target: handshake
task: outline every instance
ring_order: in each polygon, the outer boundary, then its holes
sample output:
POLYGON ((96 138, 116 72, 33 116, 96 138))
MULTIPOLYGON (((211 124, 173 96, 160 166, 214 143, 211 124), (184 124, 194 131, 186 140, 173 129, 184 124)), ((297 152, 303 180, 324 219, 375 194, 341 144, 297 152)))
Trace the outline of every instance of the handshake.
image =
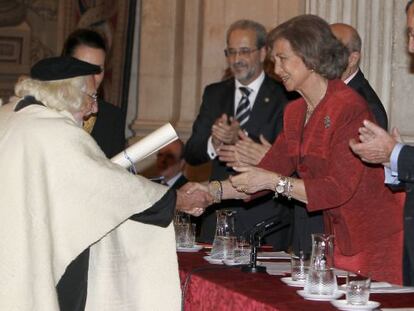
POLYGON ((195 216, 200 216, 204 212, 206 208, 214 202, 213 197, 210 192, 208 186, 203 185, 198 183, 190 182, 181 187, 177 192, 176 210, 195 216))

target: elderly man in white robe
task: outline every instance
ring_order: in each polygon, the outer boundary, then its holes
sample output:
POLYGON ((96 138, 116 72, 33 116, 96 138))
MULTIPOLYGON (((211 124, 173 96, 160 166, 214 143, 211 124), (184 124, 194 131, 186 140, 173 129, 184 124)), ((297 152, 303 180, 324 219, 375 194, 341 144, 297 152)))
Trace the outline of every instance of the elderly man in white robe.
MULTIPOLYGON (((55 310, 64 309, 81 310, 85 309, 86 285, 81 285, 81 293, 71 279, 77 279, 73 275, 87 273, 87 266, 77 266, 71 271, 69 267, 81 253, 92 245, 109 244, 110 254, 95 254, 106 258, 107 265, 103 270, 117 266, 117 275, 104 279, 98 265, 88 274, 100 287, 88 292, 87 310, 180 310, 180 290, 173 228, 171 222, 175 208, 198 216, 211 201, 211 197, 204 193, 189 196, 185 191, 176 192, 139 176, 135 176, 108 160, 92 138, 81 127, 84 118, 96 111, 96 92, 93 75, 100 72, 100 67, 68 57, 57 57, 40 61, 31 69, 31 78, 20 79, 15 88, 16 97, 0 109, 0 310, 55 310), (62 281, 63 275, 66 280, 65 285, 58 286, 62 281)), ((90 261, 96 261, 93 254, 90 261)))

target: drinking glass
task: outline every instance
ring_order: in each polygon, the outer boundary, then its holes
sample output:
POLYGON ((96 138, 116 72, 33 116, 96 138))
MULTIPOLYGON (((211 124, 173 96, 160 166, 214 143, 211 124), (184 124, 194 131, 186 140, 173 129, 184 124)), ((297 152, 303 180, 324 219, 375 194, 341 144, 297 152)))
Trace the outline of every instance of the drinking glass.
POLYGON ((364 276, 360 274, 354 274, 348 273, 346 281, 346 299, 348 304, 355 305, 363 305, 367 304, 369 300, 370 290, 370 285, 371 281, 370 277, 364 276))
POLYGON ((220 259, 233 260, 234 258, 234 252, 236 244, 236 237, 232 236, 216 236, 213 245, 214 251, 213 253, 213 249, 211 253, 211 258, 214 259, 220 259))
POLYGON ((237 238, 235 247, 234 252, 234 261, 240 263, 245 264, 249 263, 250 259, 251 247, 249 243, 245 238, 245 237, 242 236, 237 238))
POLYGON ((291 277, 293 281, 305 281, 308 273, 309 267, 309 256, 307 256, 301 251, 298 255, 294 254, 291 255, 291 277))
POLYGON ((175 212, 174 217, 174 225, 184 223, 190 223, 191 219, 190 220, 190 215, 182 212, 175 212))
POLYGON ((328 269, 310 269, 306 278, 305 287, 304 289, 306 293, 313 295, 325 295, 330 296, 334 295, 337 289, 337 285, 336 276, 332 267, 328 269))
POLYGON ((176 242, 176 246, 182 248, 193 248, 195 244, 195 231, 196 225, 191 223, 179 223, 175 225, 176 242))

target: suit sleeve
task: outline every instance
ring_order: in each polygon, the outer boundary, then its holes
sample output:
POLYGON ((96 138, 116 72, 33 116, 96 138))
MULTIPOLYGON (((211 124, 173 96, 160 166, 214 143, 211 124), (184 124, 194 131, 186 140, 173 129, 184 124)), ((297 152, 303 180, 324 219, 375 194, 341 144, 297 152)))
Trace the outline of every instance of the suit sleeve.
POLYGON ((92 136, 108 158, 112 157, 124 150, 125 146, 125 133, 123 117, 122 111, 118 108, 107 102, 100 100, 99 103, 99 109, 95 125, 91 134, 92 136))
POLYGON ((414 147, 412 146, 405 145, 401 150, 398 159, 398 177, 400 181, 407 182, 411 183, 414 182, 414 147))
POLYGON ((207 88, 203 94, 203 98, 199 113, 193 125, 192 134, 186 144, 185 149, 184 156, 186 161, 191 165, 199 165, 211 161, 207 153, 207 143, 209 138, 211 134, 211 128, 213 124, 217 118, 217 114, 214 110, 211 96, 209 96, 209 92, 207 88))
POLYGON ((176 191, 171 189, 166 192, 164 196, 151 207, 140 213, 134 215, 129 219, 143 223, 148 224, 154 225, 162 227, 168 227, 172 220, 174 216, 176 201, 176 191))

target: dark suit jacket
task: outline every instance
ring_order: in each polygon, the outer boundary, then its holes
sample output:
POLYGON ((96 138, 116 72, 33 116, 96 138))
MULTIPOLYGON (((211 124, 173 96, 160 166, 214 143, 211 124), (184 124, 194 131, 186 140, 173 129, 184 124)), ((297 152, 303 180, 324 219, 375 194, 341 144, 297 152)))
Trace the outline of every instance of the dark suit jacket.
POLYGON ((398 160, 398 176, 399 180, 405 183, 406 195, 406 199, 404 211, 404 263, 403 267, 404 271, 404 285, 414 286, 414 147, 410 146, 404 146, 401 151, 398 160))
POLYGON ((365 78, 361 70, 360 69, 355 76, 347 85, 356 91, 367 101, 368 105, 376 120, 379 125, 386 130, 388 129, 388 121, 386 112, 379 98, 368 82, 365 78))
MULTIPOLYGON (((211 128, 216 119, 224 113, 233 116, 234 112, 235 80, 233 78, 207 86, 204 92, 199 114, 194 122, 192 134, 185 146, 185 160, 192 165, 198 165, 211 161, 207 153, 207 143, 211 133, 211 128)), ((274 202, 271 195, 253 202, 245 203, 239 200, 228 200, 207 209, 203 216, 199 240, 205 242, 213 242, 216 222, 215 209, 228 208, 237 211, 235 224, 236 234, 241 235, 251 229, 254 224, 262 220, 278 214, 283 218, 291 218, 288 208, 274 202)), ((282 128, 283 116, 283 111, 287 101, 286 94, 282 86, 271 78, 266 76, 256 98, 249 120, 245 125, 245 129, 253 139, 257 139, 261 134, 272 143, 282 128)), ((230 174, 234 174, 233 170, 227 167, 225 163, 221 162, 217 158, 212 161, 212 167, 211 180, 225 180, 230 174)), ((286 248, 288 243, 288 230, 286 230, 269 235, 266 242, 270 243, 275 247, 281 249, 286 248)))
POLYGON ((183 175, 181 175, 171 187, 173 189, 178 189, 182 187, 182 186, 188 182, 188 179, 183 175))
POLYGON ((125 133, 123 117, 121 110, 113 105, 104 101, 99 99, 98 102, 98 110, 96 122, 93 128, 91 135, 109 159, 125 149, 125 133))

